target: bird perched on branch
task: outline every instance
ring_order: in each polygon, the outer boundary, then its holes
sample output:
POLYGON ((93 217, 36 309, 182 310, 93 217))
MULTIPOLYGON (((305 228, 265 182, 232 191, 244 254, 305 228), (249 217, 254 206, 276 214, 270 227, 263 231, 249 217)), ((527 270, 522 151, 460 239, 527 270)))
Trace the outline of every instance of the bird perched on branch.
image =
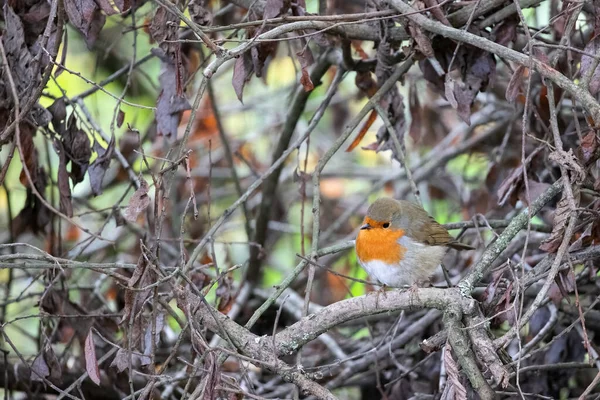
POLYGON ((387 198, 380 198, 369 207, 357 237, 355 245, 356 251, 360 264, 369 274, 383 284, 392 287, 413 286, 425 283, 432 276, 449 247, 459 250, 473 250, 471 246, 461 243, 451 236, 445 228, 437 222, 419 205, 406 201, 387 198))

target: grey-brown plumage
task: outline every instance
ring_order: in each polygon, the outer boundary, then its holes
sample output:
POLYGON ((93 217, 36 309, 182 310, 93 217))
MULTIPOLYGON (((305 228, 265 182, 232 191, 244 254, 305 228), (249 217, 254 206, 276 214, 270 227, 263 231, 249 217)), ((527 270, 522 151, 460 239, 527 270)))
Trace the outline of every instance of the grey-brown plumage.
POLYGON ((475 248, 459 242, 447 232, 448 231, 431 216, 420 206, 414 203, 403 200, 397 200, 390 198, 380 198, 373 203, 369 208, 367 212, 367 216, 376 221, 389 221, 394 229, 404 229, 405 235, 420 243, 435 246, 447 246, 459 250, 471 250, 475 248))

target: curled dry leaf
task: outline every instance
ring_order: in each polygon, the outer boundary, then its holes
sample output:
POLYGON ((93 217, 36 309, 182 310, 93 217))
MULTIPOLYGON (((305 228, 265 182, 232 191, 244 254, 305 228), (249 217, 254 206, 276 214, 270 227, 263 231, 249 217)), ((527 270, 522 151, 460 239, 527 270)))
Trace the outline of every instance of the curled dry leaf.
POLYGON ((31 366, 31 372, 30 377, 31 381, 42 381, 50 375, 50 370, 44 358, 43 354, 38 354, 31 366))
POLYGON ((119 127, 119 129, 122 125, 124 121, 125 117, 125 114, 120 108, 117 115, 117 121, 116 119, 117 127, 119 127))
POLYGON ((98 366, 98 362, 96 356, 95 348, 92 331, 90 330, 85 340, 84 349, 85 362, 86 366, 86 371, 91 379, 96 385, 100 385, 100 374, 98 366))
POLYGON ((91 49, 97 38, 99 33, 104 25, 106 18, 104 14, 102 13, 95 0, 65 0, 64 5, 67 15, 71 24, 77 28, 83 35, 89 49, 91 49))
POLYGON ((510 103, 514 103, 521 91, 522 84, 525 77, 528 73, 528 69, 522 65, 519 65, 515 70, 511 77, 511 78, 507 86, 505 97, 510 103))
MULTIPOLYGON (((539 248, 543 251, 550 253, 556 252, 563 240, 566 227, 571 212, 575 212, 575 210, 571 210, 567 196, 564 190, 561 197, 556 207, 554 214, 553 227, 550 236, 542 242, 539 248)), ((575 190, 573 194, 575 198, 576 206, 579 202, 579 191, 575 190)))
POLYGON ((441 75, 428 60, 420 60, 419 65, 423 73, 424 78, 432 84, 438 92, 446 97, 457 111, 460 118, 470 125, 471 108, 478 93, 484 91, 493 84, 496 72, 496 62, 494 56, 488 52, 462 43, 455 57, 453 57, 457 45, 451 40, 443 38, 436 38, 432 45, 434 50, 435 57, 443 71, 447 71, 446 75, 441 75), (449 62, 454 58, 451 66, 449 62))
POLYGON ((69 125, 62 135, 62 145, 65 151, 67 159, 66 162, 71 164, 71 168, 70 175, 74 185, 75 185, 83 180, 88 169, 90 159, 92 152, 90 145, 90 141, 86 132, 78 128, 75 113, 72 113, 67 125, 69 125))
POLYGON ((141 365, 151 365, 151 355, 156 349, 160 339, 160 335, 164 327, 164 315, 161 311, 161 313, 157 313, 156 318, 154 323, 150 322, 147 326, 145 330, 144 337, 144 344, 143 355, 141 358, 141 365), (154 331, 154 335, 152 335, 153 329, 154 331))
POLYGON ((584 77, 591 75, 591 79, 589 81, 589 90, 592 95, 596 95, 600 90, 600 69, 593 58, 586 54, 591 54, 598 55, 600 52, 600 35, 595 35, 586 45, 584 49, 584 53, 581 58, 580 71, 581 76, 584 77), (596 68, 592 71, 595 64, 596 68))
POLYGON ((449 400, 467 400, 467 392, 460 379, 458 364, 454 360, 452 356, 452 350, 450 345, 446 343, 443 360, 447 372, 448 380, 440 399, 449 400))
POLYGON ((150 197, 148 196, 148 192, 149 188, 147 182, 142 178, 140 181, 140 188, 137 189, 131 198, 127 207, 123 215, 126 220, 130 222, 135 222, 139 214, 145 210, 150 204, 150 197))
POLYGON ((593 130, 589 132, 582 138, 579 151, 580 153, 580 160, 586 165, 594 158, 596 153, 598 149, 598 139, 595 131, 593 130))
POLYGON ((90 186, 94 195, 99 195, 103 192, 102 185, 104 176, 110 164, 114 150, 115 141, 114 136, 109 143, 105 150, 98 142, 94 142, 93 148, 99 156, 96 159, 89 167, 90 186))
POLYGON ((243 92, 245 84, 249 81, 254 71, 254 68, 251 55, 247 52, 238 57, 235 62, 233 70, 232 84, 237 97, 241 103, 243 101, 243 92))
POLYGON ((61 149, 59 155, 58 179, 57 180, 59 192, 60 200, 60 211, 69 217, 73 217, 73 211, 71 191, 69 181, 68 173, 66 169, 66 157, 64 149, 61 149))
POLYGON ((208 26, 212 24, 213 17, 211 12, 208 8, 210 2, 206 0, 191 0, 188 7, 190 15, 195 23, 201 26, 208 26))
POLYGON ((300 82, 306 92, 308 92, 314 89, 314 85, 311 79, 308 71, 308 67, 314 63, 314 58, 312 52, 307 44, 302 51, 295 53, 300 63, 301 67, 301 77, 300 82))

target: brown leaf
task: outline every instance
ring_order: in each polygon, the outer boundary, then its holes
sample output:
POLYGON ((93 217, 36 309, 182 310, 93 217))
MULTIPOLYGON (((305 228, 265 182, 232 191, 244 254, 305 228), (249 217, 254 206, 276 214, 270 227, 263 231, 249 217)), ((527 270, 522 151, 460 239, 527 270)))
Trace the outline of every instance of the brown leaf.
MULTIPOLYGON (((31 84, 36 80, 38 72, 34 67, 33 58, 25 42, 25 34, 21 20, 15 13, 8 2, 4 2, 4 24, 2 38, 8 63, 10 67, 17 93, 22 98, 28 98, 36 86, 31 84)), ((13 100, 12 96, 8 96, 7 102, 12 106, 13 100)))
POLYGON ((264 19, 271 19, 279 16, 286 12, 289 7, 290 2, 285 0, 267 0, 265 6, 263 16, 264 19))
POLYGON ((131 6, 131 0, 114 0, 114 2, 118 9, 122 12, 128 11, 131 6))
POLYGON ((121 127, 124 121, 125 115, 125 113, 120 109, 119 109, 117 117, 117 127, 121 127))
POLYGON ((207 382, 203 394, 203 400, 211 400, 217 398, 217 387, 221 379, 221 374, 219 370, 219 363, 217 362, 215 354, 211 352, 206 355, 204 364, 204 368, 207 374, 207 382))
POLYGON ((96 385, 100 385, 100 375, 98 366, 98 362, 96 356, 95 348, 92 331, 90 330, 85 340, 84 348, 84 352, 86 367, 86 371, 91 379, 96 385))
POLYGON ((409 129, 409 134, 411 138, 415 143, 419 143, 421 137, 421 133, 423 129, 423 110, 419 100, 419 98, 416 87, 416 83, 412 81, 409 88, 409 108, 411 115, 411 121, 409 129))
POLYGON ((510 103, 514 103, 521 90, 521 88, 525 76, 528 71, 528 69, 522 65, 519 65, 515 70, 507 86, 505 97, 510 103))
POLYGON ((441 396, 441 400, 467 400, 467 392, 460 379, 459 368, 457 363, 453 360, 451 347, 448 343, 445 348, 443 361, 447 372, 448 380, 441 396))
MULTIPOLYGON (((581 77, 584 77, 591 73, 592 75, 589 85, 589 90, 592 95, 596 95, 600 90, 600 68, 596 67, 596 68, 592 73, 591 69, 595 63, 593 58, 585 54, 583 54, 581 58, 580 71, 581 77)), ((590 40, 585 46, 583 51, 588 54, 592 54, 597 55, 600 53, 600 35, 596 35, 590 39, 590 40)))
POLYGON ((34 360, 33 364, 31 366, 31 372, 30 379, 33 381, 42 381, 51 374, 48 366, 42 354, 38 354, 38 355, 34 360))
POLYGON ((424 4, 428 8, 430 13, 439 21, 448 26, 452 26, 444 14, 444 13, 440 5, 437 0, 423 0, 424 4))
POLYGON ((374 110, 369 114, 369 116, 367 120, 359 132, 356 137, 346 150, 346 152, 350 152, 359 144, 366 134, 371 126, 377 118, 377 112, 378 111, 374 110))
POLYGON ((129 356, 128 351, 122 348, 119 348, 110 366, 116 368, 119 373, 120 373, 128 369, 129 363, 129 356))
POLYGON ((52 347, 51 343, 48 340, 44 346, 43 353, 44 359, 50 371, 50 376, 52 380, 59 381, 62 377, 62 369, 59 361, 52 347))
POLYGON ((113 137, 105 150, 98 142, 95 142, 93 147, 98 156, 94 162, 89 167, 90 184, 93 194, 97 196, 102 193, 102 182, 105 174, 110 164, 114 150, 115 141, 113 137))
POLYGON ((109 0, 95 0, 97 4, 102 10, 105 14, 109 16, 112 15, 117 14, 117 12, 109 0))
POLYGON ((297 52, 296 54, 301 66, 301 77, 300 81, 305 91, 308 92, 314 89, 314 85, 311 79, 308 71, 308 67, 314 63, 314 60, 312 52, 307 44, 301 52, 297 52))
POLYGON ((163 313, 158 313, 154 323, 154 328, 152 323, 149 323, 145 330, 144 339, 144 349, 143 353, 144 355, 141 359, 141 365, 149 365, 151 362, 151 355, 154 348, 155 352, 160 339, 160 335, 164 327, 164 321, 165 317, 163 313), (155 333, 154 338, 152 334, 153 328, 155 333))
POLYGON ((90 157, 92 153, 88 136, 85 131, 78 128, 75 113, 72 113, 69 119, 67 128, 63 135, 62 144, 65 150, 67 159, 66 161, 71 163, 71 170, 70 175, 74 185, 82 181, 88 169, 90 157))
POLYGON ((517 31, 517 26, 519 25, 519 21, 517 17, 512 17, 514 18, 509 18, 502 21, 498 24, 493 27, 492 36, 495 42, 503 46, 507 46, 516 39, 517 31))
POLYGON ((358 71, 355 78, 355 85, 365 94, 369 97, 372 97, 376 93, 378 88, 376 83, 372 76, 371 72, 367 71, 362 72, 358 71))
POLYGON ((59 191, 60 199, 60 211, 69 217, 73 217, 73 212, 71 192, 68 173, 66 169, 66 156, 64 151, 65 150, 61 148, 59 155, 58 177, 57 182, 59 191))
POLYGON ((192 19, 195 23, 201 26, 208 26, 212 24, 213 15, 207 7, 209 2, 210 1, 204 0, 192 0, 189 4, 189 12, 192 19))
MULTIPOLYGON (((177 64, 171 61, 165 53, 159 49, 153 49, 152 53, 161 58, 161 72, 159 76, 159 80, 161 91, 157 99, 156 111, 155 114, 157 125, 157 134, 164 136, 173 141, 177 139, 177 130, 182 112, 192 108, 187 99, 183 94, 181 88, 183 75, 179 73, 179 69, 177 64)), ((177 49, 176 56, 181 53, 177 49)))
POLYGON ((231 275, 227 274, 220 280, 215 295, 219 299, 218 308, 219 311, 225 314, 228 312, 232 305, 234 299, 232 285, 233 281, 231 275))
POLYGON ((66 108, 65 99, 62 97, 56 100, 47 110, 52 114, 52 124, 56 132, 62 135, 64 130, 64 123, 66 120, 67 115, 66 108))
POLYGON ((409 32, 410 36, 414 39, 417 44, 418 50, 427 58, 434 58, 434 52, 431 41, 428 36, 424 34, 420 27, 411 20, 408 24, 409 32))
POLYGON ((159 46, 172 61, 175 61, 174 54, 179 48, 178 38, 179 18, 164 7, 159 6, 156 11, 150 25, 149 30, 151 38, 160 45, 159 46))
POLYGON ((598 148, 598 139, 595 131, 590 131, 582 138, 580 146, 580 154, 581 152, 580 158, 585 166, 589 162, 595 154, 598 148))
POLYGON ((243 102, 243 91, 245 84, 249 81, 251 76, 254 71, 254 68, 251 55, 247 51, 244 54, 237 58, 233 69, 233 73, 232 84, 235 92, 240 102, 243 102))
MULTIPOLYGON (((562 196, 557 205, 554 214, 553 226, 552 231, 549 237, 543 241, 539 248, 541 250, 550 253, 556 252, 564 238, 564 234, 569 217, 572 210, 570 208, 565 191, 563 191, 562 196)), ((575 198, 576 202, 578 202, 578 198, 575 198)))
POLYGON ((533 201, 539 197, 551 184, 536 181, 532 179, 528 179, 527 183, 529 188, 529 199, 527 196, 527 191, 525 185, 521 185, 521 189, 518 195, 519 199, 525 204, 529 206, 529 200, 533 201))
POLYGON ((106 18, 94 0, 64 0, 64 6, 70 22, 74 26, 82 33, 86 41, 87 46, 91 49, 97 37, 105 22, 106 18))
POLYGON ((149 188, 147 182, 142 178, 140 181, 140 188, 136 190, 136 191, 131 198, 127 207, 123 215, 126 220, 130 222, 135 222, 139 214, 145 210, 150 204, 150 198, 148 195, 148 190, 149 188))

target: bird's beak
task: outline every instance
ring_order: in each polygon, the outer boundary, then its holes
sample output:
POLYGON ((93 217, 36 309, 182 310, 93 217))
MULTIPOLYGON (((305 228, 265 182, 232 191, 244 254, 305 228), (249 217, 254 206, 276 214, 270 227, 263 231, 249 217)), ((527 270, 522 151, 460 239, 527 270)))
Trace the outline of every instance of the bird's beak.
POLYGON ((366 230, 371 229, 371 225, 367 223, 366 223, 359 228, 362 230, 366 230))

